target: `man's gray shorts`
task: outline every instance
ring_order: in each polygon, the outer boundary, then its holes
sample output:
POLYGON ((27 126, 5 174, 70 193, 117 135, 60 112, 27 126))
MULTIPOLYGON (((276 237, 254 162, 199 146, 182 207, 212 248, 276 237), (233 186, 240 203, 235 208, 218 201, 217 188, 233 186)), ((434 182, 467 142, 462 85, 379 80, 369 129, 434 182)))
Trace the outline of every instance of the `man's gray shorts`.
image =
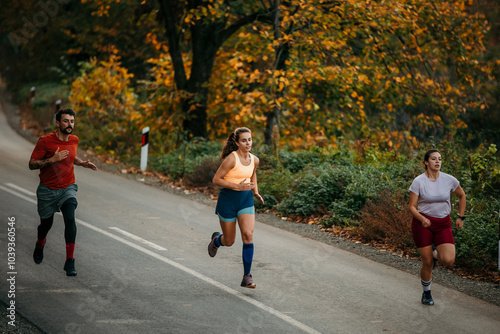
POLYGON ((60 211, 60 207, 62 206, 64 202, 70 198, 76 198, 76 192, 78 191, 78 187, 76 184, 72 184, 65 188, 61 189, 52 189, 39 183, 37 190, 38 211, 39 215, 42 219, 48 218, 55 213, 60 211))

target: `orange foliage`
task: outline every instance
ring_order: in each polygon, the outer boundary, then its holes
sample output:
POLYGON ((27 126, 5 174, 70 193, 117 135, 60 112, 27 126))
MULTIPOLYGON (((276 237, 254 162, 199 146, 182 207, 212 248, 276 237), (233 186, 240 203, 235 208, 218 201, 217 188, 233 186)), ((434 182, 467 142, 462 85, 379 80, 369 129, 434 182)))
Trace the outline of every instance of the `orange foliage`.
POLYGON ((117 56, 112 56, 106 61, 98 61, 94 59, 85 64, 81 74, 72 84, 69 100, 79 117, 79 123, 88 130, 80 132, 83 137, 94 142, 100 147, 107 149, 118 147, 127 148, 127 146, 135 142, 132 132, 137 131, 142 116, 136 109, 137 102, 136 97, 130 85, 130 79, 134 76, 121 66, 117 56))
POLYGON ((282 108, 282 144, 298 147, 327 142, 333 146, 339 137, 350 139, 366 137, 388 148, 417 148, 422 138, 445 133, 451 136, 456 130, 468 126, 459 118, 466 108, 477 108, 485 103, 478 92, 482 73, 487 73, 490 65, 479 61, 480 53, 484 50, 483 41, 487 26, 481 18, 468 15, 466 1, 418 1, 414 0, 377 2, 349 1, 342 5, 327 5, 322 2, 297 0, 280 7, 282 31, 292 23, 298 28, 276 40, 270 27, 262 25, 249 27, 235 36, 219 54, 210 84, 209 119, 210 132, 215 136, 223 136, 229 129, 242 124, 264 128, 267 115, 276 104, 282 108), (292 46, 286 71, 274 71, 274 46, 289 41, 292 46), (276 98, 275 91, 284 93, 283 97, 276 98))
MULTIPOLYGON (((467 127, 461 116, 470 108, 488 108, 488 102, 481 90, 482 79, 494 80, 489 74, 493 64, 480 61, 487 25, 480 15, 471 16, 468 11, 468 1, 394 0, 380 2, 352 0, 340 3, 317 0, 294 0, 280 3, 279 34, 275 34, 272 26, 256 22, 242 28, 223 44, 217 55, 208 87, 207 115, 209 135, 213 138, 222 138, 235 127, 245 125, 255 129, 264 129, 268 114, 277 106, 281 111, 281 143, 297 148, 312 145, 337 145, 338 141, 364 138, 390 149, 417 148, 422 140, 432 136, 453 136, 457 129, 467 127), (276 48, 284 43, 290 44, 290 53, 286 61, 286 69, 276 71, 276 48)), ((150 79, 141 81, 144 100, 140 106, 141 114, 130 118, 139 126, 147 124, 170 140, 180 138, 183 117, 182 100, 195 97, 176 88, 172 63, 166 45, 154 31, 145 38, 161 55, 150 59, 150 79)), ((255 9, 263 3, 256 1, 242 2, 236 10, 230 10, 223 0, 212 0, 186 10, 181 23, 183 30, 203 21, 212 22, 227 20, 228 24, 237 20, 237 14, 255 9)), ((192 53, 182 53, 187 79, 192 65, 192 53)), ((106 14, 107 5, 118 0, 101 0, 96 5, 102 15, 106 14)), ((189 43, 189 35, 183 43, 189 43)))

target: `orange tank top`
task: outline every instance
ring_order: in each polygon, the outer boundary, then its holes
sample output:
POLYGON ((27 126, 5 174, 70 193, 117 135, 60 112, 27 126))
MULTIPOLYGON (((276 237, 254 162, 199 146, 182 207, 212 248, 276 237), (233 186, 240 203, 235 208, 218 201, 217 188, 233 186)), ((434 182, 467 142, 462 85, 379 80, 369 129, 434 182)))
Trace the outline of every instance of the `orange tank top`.
POLYGON ((238 155, 236 151, 233 151, 232 154, 235 155, 235 166, 227 172, 227 174, 223 177, 226 181, 238 184, 245 180, 244 184, 245 183, 250 183, 250 179, 253 174, 254 170, 254 156, 250 153, 250 163, 248 166, 244 166, 241 162, 238 155))

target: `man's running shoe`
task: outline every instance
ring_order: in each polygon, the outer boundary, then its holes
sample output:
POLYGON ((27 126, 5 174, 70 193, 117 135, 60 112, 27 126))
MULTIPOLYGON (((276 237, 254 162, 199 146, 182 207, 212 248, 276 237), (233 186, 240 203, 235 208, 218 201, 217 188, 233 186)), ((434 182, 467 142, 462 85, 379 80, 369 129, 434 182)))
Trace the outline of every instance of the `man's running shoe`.
POLYGON ((74 258, 68 258, 65 263, 64 268, 65 271, 67 276, 76 276, 77 274, 77 273, 75 269, 75 262, 74 258))
POLYGON ((431 291, 430 290, 428 291, 424 291, 422 295, 422 303, 425 305, 434 305, 434 303, 433 299, 431 295, 431 291))
POLYGON ((211 241, 208 246, 208 253, 210 256, 211 257, 215 257, 215 256, 217 252, 218 248, 215 244, 216 237, 217 238, 220 234, 219 232, 215 232, 212 234, 211 241))
POLYGON ((256 286, 253 281, 251 273, 243 276, 243 279, 241 283, 241 287, 250 288, 255 288, 256 286))
POLYGON ((43 247, 41 248, 35 247, 33 255, 34 262, 37 264, 40 264, 43 260, 44 255, 43 252, 43 247))

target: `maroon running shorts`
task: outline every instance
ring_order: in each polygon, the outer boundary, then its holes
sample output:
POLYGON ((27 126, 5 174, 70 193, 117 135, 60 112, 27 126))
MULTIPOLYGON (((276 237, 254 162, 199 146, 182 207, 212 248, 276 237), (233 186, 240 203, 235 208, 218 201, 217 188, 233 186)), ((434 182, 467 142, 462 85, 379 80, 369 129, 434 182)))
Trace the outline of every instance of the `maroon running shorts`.
POLYGON ((424 215, 423 215, 431 221, 431 225, 427 228, 423 227, 421 222, 415 218, 412 219, 412 230, 413 238, 418 249, 419 248, 429 246, 433 244, 436 246, 446 243, 455 244, 451 227, 451 220, 449 215, 443 218, 436 218, 424 215))

